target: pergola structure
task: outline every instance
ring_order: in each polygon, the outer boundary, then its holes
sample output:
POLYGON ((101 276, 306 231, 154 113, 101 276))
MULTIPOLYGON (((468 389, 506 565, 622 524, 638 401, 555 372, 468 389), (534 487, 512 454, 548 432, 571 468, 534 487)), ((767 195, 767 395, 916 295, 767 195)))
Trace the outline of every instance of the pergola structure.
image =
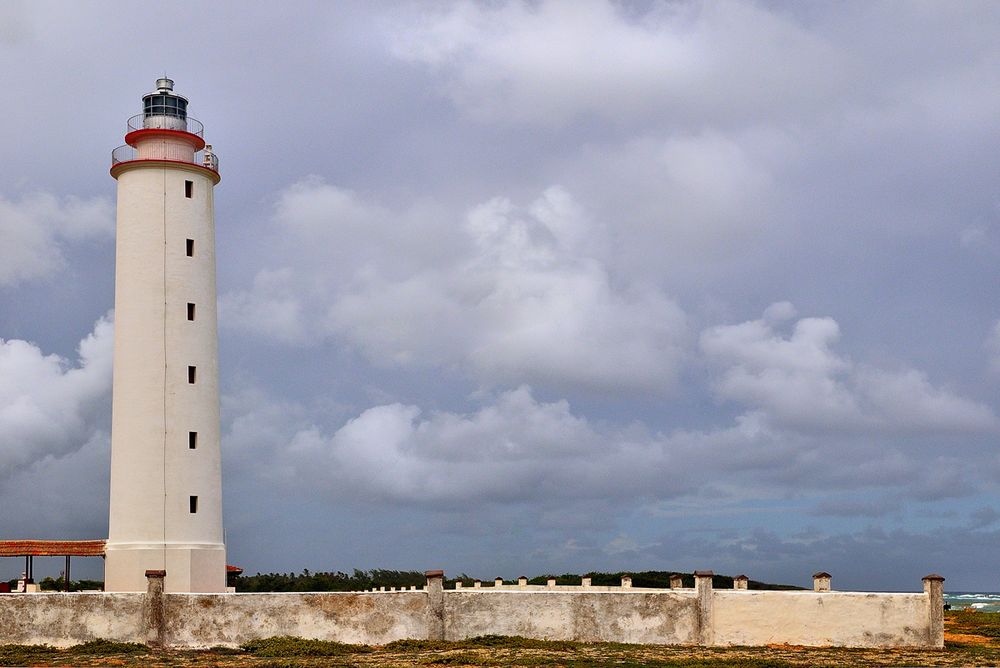
POLYGON ((33 557, 38 556, 65 556, 64 587, 69 592, 71 564, 71 557, 104 557, 106 540, 83 540, 69 541, 47 540, 7 540, 0 542, 0 557, 25 557, 25 572, 28 582, 33 581, 33 557))
MULTIPOLYGON (((0 557, 23 557, 25 561, 25 573, 28 581, 33 581, 33 557, 38 556, 65 556, 64 588, 69 592, 69 587, 71 567, 71 557, 105 557, 105 548, 106 540, 76 540, 72 541, 54 540, 0 540, 0 557)), ((235 578, 243 572, 241 568, 231 565, 226 565, 226 572, 227 578, 235 578)))

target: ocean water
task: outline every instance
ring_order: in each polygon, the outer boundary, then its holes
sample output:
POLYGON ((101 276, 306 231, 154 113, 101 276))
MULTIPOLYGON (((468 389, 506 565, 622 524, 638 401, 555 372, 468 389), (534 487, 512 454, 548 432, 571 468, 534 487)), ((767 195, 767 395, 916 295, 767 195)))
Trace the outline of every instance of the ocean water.
POLYGON ((957 592, 947 593, 944 594, 944 604, 950 605, 952 610, 970 608, 986 612, 1000 612, 1000 593, 994 592, 957 592))

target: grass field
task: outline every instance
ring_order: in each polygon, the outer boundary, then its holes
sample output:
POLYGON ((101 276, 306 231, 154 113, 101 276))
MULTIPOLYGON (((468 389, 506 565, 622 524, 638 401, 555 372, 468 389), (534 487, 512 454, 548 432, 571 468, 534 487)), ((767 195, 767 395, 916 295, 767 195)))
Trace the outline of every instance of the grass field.
POLYGON ((772 668, 799 666, 1000 666, 1000 613, 948 612, 946 616, 946 647, 942 650, 877 650, 797 647, 789 646, 711 648, 558 642, 489 636, 461 642, 404 640, 377 647, 347 645, 290 638, 274 638, 253 642, 240 649, 219 648, 203 651, 150 651, 146 646, 98 641, 63 650, 46 647, 0 645, 0 666, 170 666, 199 667, 250 666, 284 668, 315 666, 359 666, 382 667, 407 666, 563 666, 570 668, 605 666, 664 668, 721 668, 725 667, 772 668))

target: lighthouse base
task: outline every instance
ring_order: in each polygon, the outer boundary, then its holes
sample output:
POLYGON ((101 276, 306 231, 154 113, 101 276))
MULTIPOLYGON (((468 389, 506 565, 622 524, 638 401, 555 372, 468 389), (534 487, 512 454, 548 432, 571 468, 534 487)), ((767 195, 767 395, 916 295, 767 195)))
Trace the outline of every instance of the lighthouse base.
POLYGON ((105 592, 146 592, 147 580, 144 573, 148 570, 165 570, 164 591, 170 593, 220 593, 226 591, 226 567, 225 546, 221 544, 160 544, 110 543, 106 544, 105 569, 105 592))

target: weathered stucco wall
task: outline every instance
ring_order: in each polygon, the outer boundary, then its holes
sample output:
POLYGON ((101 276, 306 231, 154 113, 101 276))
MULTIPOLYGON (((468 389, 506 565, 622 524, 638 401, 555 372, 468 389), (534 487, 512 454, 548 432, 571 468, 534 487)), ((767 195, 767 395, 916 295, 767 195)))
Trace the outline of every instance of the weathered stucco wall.
POLYGON ((142 593, 39 593, 35 594, 0 594, 0 644, 46 644, 59 647, 65 647, 97 639, 133 642, 146 642, 145 627, 146 595, 142 593))
POLYGON ((500 590, 481 589, 445 591, 444 603, 445 639, 458 640, 487 634, 512 635, 541 639, 662 644, 696 643, 698 639, 698 622, 697 601, 693 591, 648 593, 639 591, 624 593, 574 591, 570 592, 500 590))
POLYGON ((713 590, 711 572, 695 572, 695 589, 645 589, 629 587, 548 587, 544 590, 512 587, 484 587, 444 591, 441 571, 428 572, 427 587, 418 591, 238 594, 202 594, 164 593, 164 571, 147 571, 148 593, 0 594, 0 643, 71 645, 99 638, 180 647, 236 646, 253 639, 285 635, 358 644, 382 644, 404 638, 458 640, 483 635, 513 635, 539 639, 661 644, 756 645, 775 643, 822 646, 887 647, 943 647, 943 578, 935 575, 924 577, 924 592, 911 594, 837 592, 713 590))
POLYGON ((256 638, 286 635, 356 644, 382 644, 404 638, 426 638, 428 634, 428 594, 423 591, 385 593, 278 593, 256 594, 165 594, 164 601, 166 630, 165 640, 168 645, 191 647, 207 647, 217 645, 235 646, 256 638))
POLYGON ((713 645, 762 645, 776 643, 817 646, 895 647, 929 645, 931 632, 927 595, 914 593, 800 592, 754 591, 713 591, 712 611, 713 645))

